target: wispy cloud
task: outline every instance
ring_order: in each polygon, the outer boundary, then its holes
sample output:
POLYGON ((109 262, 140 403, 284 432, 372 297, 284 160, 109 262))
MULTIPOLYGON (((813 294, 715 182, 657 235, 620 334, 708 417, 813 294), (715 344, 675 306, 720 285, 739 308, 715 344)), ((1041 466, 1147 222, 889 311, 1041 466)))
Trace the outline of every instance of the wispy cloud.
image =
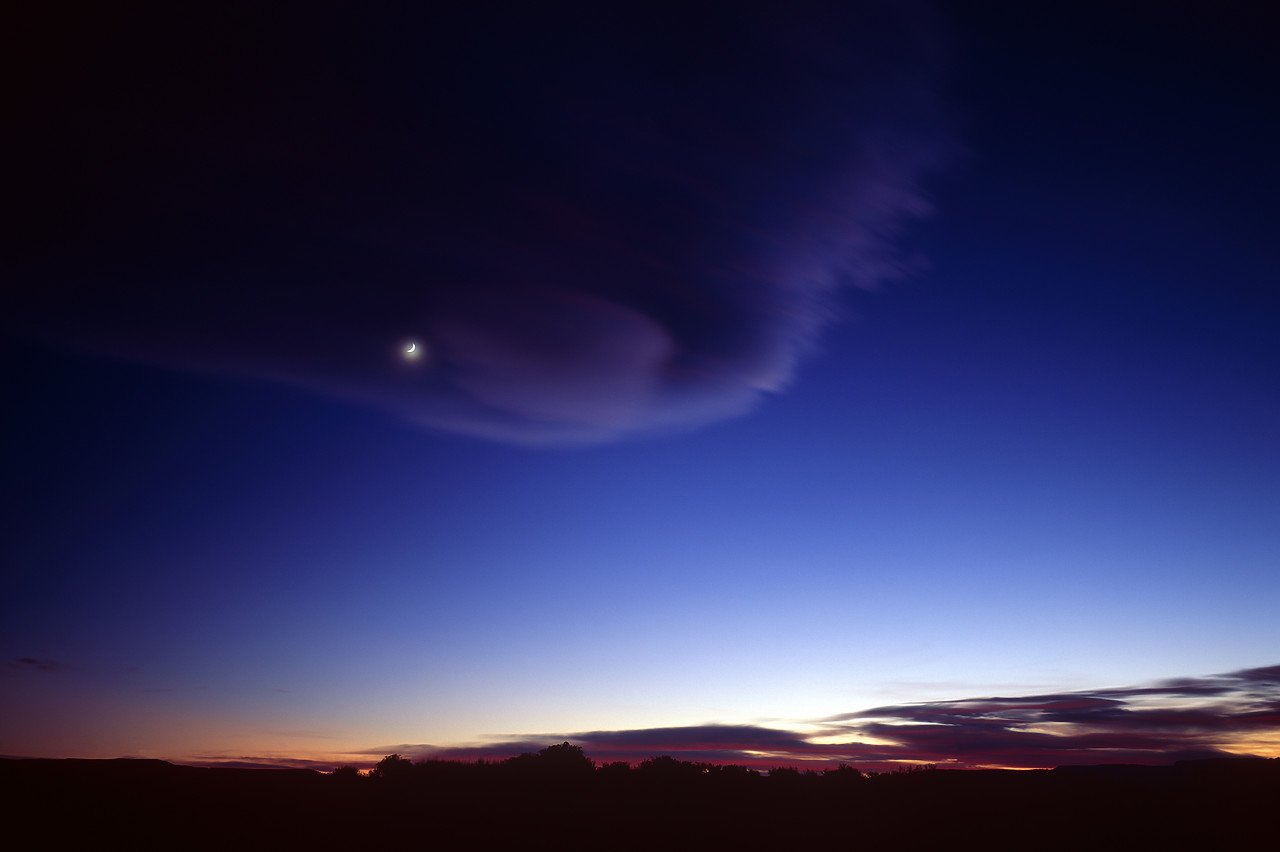
POLYGON ((1140 686, 1009 697, 986 697, 884 706, 837 715, 805 724, 820 731, 806 734, 756 725, 717 725, 550 734, 461 748, 435 748, 402 744, 397 752, 458 759, 501 758, 563 740, 574 742, 597 760, 635 762, 664 753, 685 760, 765 766, 844 762, 871 770, 912 762, 962 768, 993 767, 1033 768, 1104 763, 1162 764, 1181 759, 1250 754, 1280 755, 1280 665, 1200 678, 1188 678, 1140 686))
POLYGON ((430 427, 521 443, 578 443, 694 426, 746 412, 766 394, 784 389, 833 316, 844 287, 871 288, 912 266, 898 244, 902 226, 930 211, 925 184, 952 149, 939 93, 945 28, 924 0, 815 2, 781 15, 748 4, 712 13, 682 10, 676 23, 633 27, 625 14, 586 17, 557 4, 506 8, 501 20, 463 4, 437 4, 439 11, 360 13, 357 21, 327 7, 307 16, 262 14, 252 40, 221 18, 132 16, 111 42, 128 63, 100 63, 53 55, 43 79, 67 84, 32 99, 18 144, 29 155, 13 206, 43 212, 56 197, 58 215, 25 217, 27 251, 0 310, 15 326, 95 351, 166 366, 278 381, 387 411, 430 427), (199 31, 182 56, 169 51, 177 26, 199 31), (166 87, 135 76, 157 64, 166 67, 166 87), (39 157, 54 142, 65 159, 39 157))
POLYGON ((329 772, 340 764, 333 761, 283 757, 206 755, 179 761, 183 765, 210 768, 263 769, 306 769, 323 772, 329 772))
POLYGON ((844 762, 866 770, 887 770, 907 764, 929 763, 951 768, 1034 768, 1111 763, 1160 765, 1183 759, 1236 756, 1280 757, 1280 665, 1135 686, 1006 697, 982 697, 881 706, 802 722, 804 732, 769 726, 713 724, 610 731, 562 732, 493 738, 481 743, 452 746, 402 742, 344 751, 323 759, 270 756, 204 755, 178 761, 187 765, 253 768, 304 768, 325 771, 344 764, 368 769, 385 755, 396 753, 416 759, 501 760, 569 740, 598 762, 624 761, 633 764, 664 754, 680 760, 758 767, 794 766, 825 767, 844 762))
POLYGON ((49 659, 24 657, 14 659, 8 663, 8 668, 17 670, 38 671, 48 673, 58 673, 74 671, 72 666, 49 659))

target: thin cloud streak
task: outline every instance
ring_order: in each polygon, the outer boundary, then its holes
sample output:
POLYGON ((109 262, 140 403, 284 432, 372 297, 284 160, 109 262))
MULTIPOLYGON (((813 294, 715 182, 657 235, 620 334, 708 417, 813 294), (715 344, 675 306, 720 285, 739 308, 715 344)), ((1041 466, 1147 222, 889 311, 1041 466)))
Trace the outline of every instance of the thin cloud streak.
POLYGON ((283 758, 252 756, 208 756, 180 761, 182 765, 204 768, 225 769, 296 769, 328 772, 340 765, 345 765, 326 760, 297 758, 283 758))
POLYGON ((740 765, 764 769, 780 766, 826 768, 843 762, 867 771, 886 771, 908 764, 930 764, 957 769, 996 768, 1032 769, 1109 763, 1163 765, 1185 759, 1280 756, 1280 664, 1197 678, 1182 678, 1149 685, 1006 697, 985 697, 882 706, 804 722, 807 733, 766 726, 721 724, 501 737, 481 744, 450 746, 405 742, 345 751, 331 759, 207 755, 179 761, 190 765, 329 769, 343 764, 369 769, 383 756, 394 753, 418 759, 499 761, 568 740, 599 763, 623 761, 634 765, 660 754, 691 762, 740 765))
POLYGON ((503 758, 565 740, 581 746, 594 760, 637 762, 663 753, 684 760, 759 766, 847 763, 866 769, 883 769, 907 763, 931 763, 950 768, 1044 768, 1105 763, 1166 764, 1176 760, 1231 756, 1272 756, 1280 752, 1280 665, 1200 678, 1186 678, 1145 686, 1011 697, 989 697, 885 706, 822 718, 818 734, 806 734, 755 725, 710 725, 523 737, 480 746, 449 748, 402 745, 397 750, 423 757, 467 760, 503 758))
POLYGON ((24 657, 11 660, 8 664, 8 668, 13 670, 28 671, 37 671, 45 673, 61 673, 75 671, 75 667, 50 659, 24 657))

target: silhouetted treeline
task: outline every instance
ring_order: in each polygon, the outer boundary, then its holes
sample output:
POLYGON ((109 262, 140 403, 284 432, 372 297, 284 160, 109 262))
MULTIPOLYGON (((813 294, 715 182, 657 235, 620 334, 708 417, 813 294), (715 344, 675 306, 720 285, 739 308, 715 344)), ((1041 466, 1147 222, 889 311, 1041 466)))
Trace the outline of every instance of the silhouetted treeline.
POLYGON ((1169 766, 1102 766, 1023 771, 914 769, 866 774, 848 765, 812 771, 779 768, 768 771, 655 757, 634 766, 622 763, 595 764, 577 747, 566 743, 503 761, 414 760, 390 754, 366 775, 349 766, 332 771, 195 768, 148 760, 0 760, 10 838, 35 830, 39 848, 271 848, 347 849, 393 842, 397 848, 679 849, 688 848, 790 849, 821 842, 825 848, 864 849, 884 843, 901 848, 1151 848, 1192 849, 1269 848, 1280 794, 1280 758, 1185 761, 1169 766))

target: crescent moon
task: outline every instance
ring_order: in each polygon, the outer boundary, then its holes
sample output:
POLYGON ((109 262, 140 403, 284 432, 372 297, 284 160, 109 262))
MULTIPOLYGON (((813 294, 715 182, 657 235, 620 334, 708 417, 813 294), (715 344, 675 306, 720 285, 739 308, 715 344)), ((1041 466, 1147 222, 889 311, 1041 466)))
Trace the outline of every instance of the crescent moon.
POLYGON ((416 342, 411 342, 406 349, 406 354, 413 354, 417 351, 417 346, 416 342))

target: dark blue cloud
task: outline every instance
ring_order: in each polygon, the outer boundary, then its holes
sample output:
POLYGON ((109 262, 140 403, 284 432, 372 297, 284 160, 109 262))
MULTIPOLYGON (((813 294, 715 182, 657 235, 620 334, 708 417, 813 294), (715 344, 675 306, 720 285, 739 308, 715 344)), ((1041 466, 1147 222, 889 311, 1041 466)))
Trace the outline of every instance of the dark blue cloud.
POLYGON ((757 725, 705 725, 617 731, 596 731, 502 740, 479 746, 446 748, 407 744, 370 750, 370 754, 401 753, 466 760, 501 759, 567 739, 599 761, 623 760, 632 763, 663 754, 683 760, 760 766, 848 763, 864 769, 884 769, 907 763, 929 763, 958 768, 989 767, 1036 768, 1107 763, 1167 764, 1177 760, 1251 754, 1280 735, 1280 667, 1272 666, 1200 678, 1185 678, 1153 685, 1028 696, 979 698, 884 706, 819 720, 820 734, 808 734, 757 725))
POLYGON ((784 388, 837 309, 840 288, 873 286, 905 269, 896 240, 904 223, 929 211, 921 181, 945 159, 949 147, 937 90, 944 50, 938 18, 923 2, 866 1, 696 10, 647 4, 417 4, 397 11, 324 3, 300 6, 145 4, 95 10, 71 21, 27 13, 23 82, 7 135, 23 165, 9 203, 22 212, 4 311, 10 330, 146 363, 277 381, 375 407, 436 428, 518 442, 573 443, 697 425, 746 411, 764 394, 784 388))
POLYGON ((24 657, 15 659, 9 662, 8 667, 15 670, 36 671, 47 673, 61 673, 75 670, 72 666, 50 659, 24 657))

